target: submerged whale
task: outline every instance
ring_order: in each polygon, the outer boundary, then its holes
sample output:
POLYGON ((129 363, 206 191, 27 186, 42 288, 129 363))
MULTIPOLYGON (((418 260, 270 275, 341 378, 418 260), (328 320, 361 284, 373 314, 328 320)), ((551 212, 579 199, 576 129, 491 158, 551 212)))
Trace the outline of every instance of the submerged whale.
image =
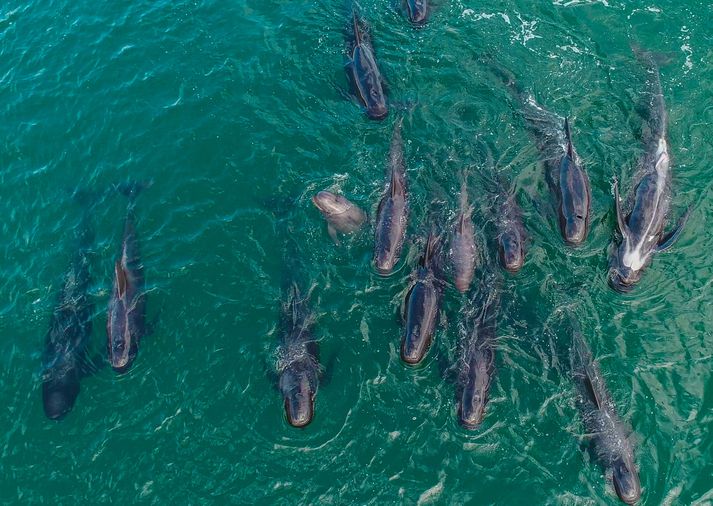
POLYGON ((562 119, 536 102, 534 96, 520 87, 509 71, 493 63, 490 67, 504 82, 511 93, 520 104, 521 114, 535 138, 542 160, 545 164, 548 183, 556 195, 559 226, 562 237, 566 245, 579 246, 585 241, 589 231, 591 198, 590 182, 581 160, 574 148, 568 118, 562 119))
POLYGON ((312 421, 314 414, 314 400, 317 393, 321 369, 319 363, 319 354, 318 345, 314 338, 312 331, 314 318, 308 311, 306 296, 302 296, 296 283, 292 283, 290 290, 289 298, 283 309, 285 323, 282 333, 280 346, 278 353, 277 371, 279 378, 279 389, 283 397, 287 419, 290 425, 299 428, 304 427, 312 421))
POLYGON ((622 501, 628 504, 635 504, 641 496, 640 480, 635 465, 633 449, 625 427, 618 416, 597 363, 593 360, 592 353, 578 330, 574 330, 571 357, 572 375, 578 391, 577 405, 582 417, 587 434, 591 438, 594 450, 601 464, 612 472, 614 487, 617 494, 622 501))
POLYGON ((88 251, 91 235, 86 215, 78 231, 79 245, 74 254, 49 325, 42 357, 43 370, 42 377, 42 393, 44 412, 48 418, 56 420, 62 419, 73 407, 80 390, 80 382, 87 363, 86 351, 92 330, 93 303, 88 293, 90 282, 88 251))
POLYGON ((491 273, 485 277, 481 283, 478 295, 471 303, 472 316, 466 321, 465 330, 466 334, 462 340, 457 387, 458 418, 461 425, 465 428, 471 430, 477 429, 483 420, 489 397, 490 388, 495 371, 496 326, 500 300, 497 278, 491 273))
POLYGON ((408 222, 409 209, 408 204, 408 190, 406 178, 406 168, 404 157, 403 141, 401 135, 401 129, 403 118, 399 118, 395 125, 389 153, 389 181, 384 194, 378 206, 376 217, 375 230, 374 262, 377 272, 382 275, 389 275, 399 260, 408 222))
POLYGON ((139 192, 145 185, 138 183, 129 183, 119 188, 129 199, 123 234, 120 257, 115 261, 112 293, 108 306, 107 329, 107 351, 110 364, 116 372, 121 373, 128 371, 136 357, 141 339, 146 333, 145 311, 146 301, 144 275, 135 227, 135 200, 139 192))
POLYGON ((639 162, 638 178, 633 191, 633 207, 627 216, 623 212, 619 197, 618 180, 614 185, 616 211, 618 228, 621 235, 621 242, 610 256, 609 285, 618 292, 629 292, 640 279, 644 269, 651 261, 654 254, 667 249, 672 246, 680 234, 688 217, 688 212, 683 216, 673 230, 664 235, 664 226, 669 212, 671 195, 670 185, 671 181, 669 148, 667 139, 668 117, 663 96, 658 67, 652 54, 635 49, 637 56, 646 66, 650 77, 649 81, 648 120, 643 130, 645 147, 643 156, 639 162))
POLYGON ((377 120, 384 119, 388 114, 388 109, 384 87, 384 81, 377 64, 369 33, 364 27, 364 23, 358 16, 356 10, 352 10, 352 27, 349 33, 347 46, 348 54, 348 60, 345 68, 354 94, 364 107, 368 117, 377 120))
POLYGON ((503 269, 513 274, 518 272, 523 266, 525 261, 527 236, 522 215, 522 211, 516 199, 514 192, 508 189, 500 178, 496 176, 495 213, 494 218, 497 236, 498 252, 499 261, 503 269))
POLYGON ((461 188, 459 209, 452 232, 450 244, 450 255, 454 273, 454 282, 458 291, 465 293, 469 288, 474 275, 476 260, 476 250, 474 228, 471 216, 474 208, 468 203, 467 182, 467 176, 464 174, 461 188))

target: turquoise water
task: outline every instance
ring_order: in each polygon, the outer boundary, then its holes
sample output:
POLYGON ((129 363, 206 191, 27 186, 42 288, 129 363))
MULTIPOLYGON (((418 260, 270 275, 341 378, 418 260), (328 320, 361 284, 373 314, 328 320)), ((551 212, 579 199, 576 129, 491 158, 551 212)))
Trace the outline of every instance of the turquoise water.
POLYGON ((403 259, 393 277, 379 278, 371 267, 372 232, 366 229, 335 248, 310 197, 320 189, 339 190, 373 214, 384 184, 388 144, 396 114, 372 123, 345 95, 342 2, 212 1, 109 2, 10 0, 0 7, 0 87, 3 147, 0 151, 0 198, 4 261, 0 267, 0 426, 0 500, 5 503, 258 503, 617 504, 610 481, 581 447, 583 432, 565 362, 570 332, 562 316, 566 307, 575 313, 601 367, 621 417, 632 426, 645 504, 710 504, 713 499, 713 333, 711 237, 705 224, 713 218, 712 7, 704 2, 641 1, 438 1, 427 28, 414 31, 388 0, 362 0, 392 103, 414 105, 403 121, 412 213, 403 259), (486 419, 479 432, 466 432, 456 423, 453 385, 442 378, 439 363, 454 357, 464 299, 450 288, 444 300, 444 322, 423 367, 407 368, 398 359, 399 311, 432 202, 455 211, 461 169, 474 168, 472 194, 481 226, 488 198, 476 173, 487 169, 481 154, 482 142, 491 146, 503 175, 512 181, 531 237, 526 265, 518 275, 505 277, 494 385, 486 419), (77 187, 92 189, 101 197, 93 212, 92 297, 96 305, 91 353, 105 354, 106 309, 126 205, 124 197, 103 191, 126 179, 154 180, 137 201, 137 227, 146 272, 148 316, 153 325, 130 372, 119 377, 106 366, 84 381, 74 410, 60 423, 47 420, 42 411, 40 369, 43 340, 75 243, 73 235, 84 211, 70 196, 77 187), (672 253, 657 255, 634 293, 619 296, 606 286, 607 253, 615 224, 611 180, 618 174, 626 192, 641 148, 636 108, 646 78, 628 46, 632 40, 672 58, 660 72, 669 112, 675 216, 692 206, 691 219, 672 253), (571 117, 576 145, 592 182, 592 228, 585 246, 570 250, 561 241, 538 153, 506 91, 479 61, 484 52, 498 57, 551 111, 571 117), (268 377, 274 364, 283 282, 296 266, 314 288, 311 298, 326 376, 316 399, 316 418, 304 431, 286 425, 281 398, 268 377), (288 256, 288 236, 295 240, 297 261, 288 256))

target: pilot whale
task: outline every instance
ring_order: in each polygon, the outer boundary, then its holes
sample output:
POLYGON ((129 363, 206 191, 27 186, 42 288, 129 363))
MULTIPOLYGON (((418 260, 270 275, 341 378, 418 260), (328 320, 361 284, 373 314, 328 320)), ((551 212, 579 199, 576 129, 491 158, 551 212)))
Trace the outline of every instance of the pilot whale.
POLYGON ((461 425, 468 430, 476 430, 484 419, 486 407, 489 400, 490 389, 495 373, 496 327, 500 304, 499 281, 491 266, 481 282, 478 292, 470 303, 472 315, 466 320, 465 335, 462 341, 462 353, 459 363, 457 390, 458 418, 461 425))
POLYGON ((348 42, 347 46, 348 60, 345 68, 354 94, 364 107, 367 115, 370 119, 379 120, 384 119, 388 114, 384 81, 377 64, 369 33, 364 27, 364 23, 358 16, 355 9, 352 13, 352 26, 348 33, 348 42))
POLYGON ((467 173, 464 173, 461 188, 459 210, 453 227, 450 245, 451 246, 450 255, 454 273, 454 283, 458 291, 465 294, 469 288, 474 275, 476 263, 476 248, 473 221, 471 217, 473 212, 473 206, 469 205, 467 189, 467 173))
POLYGON ((615 203, 618 229, 621 235, 621 242, 613 251, 610 257, 608 278, 610 286, 616 291, 628 293, 640 279, 644 268, 649 265, 655 253, 669 249, 679 236, 688 217, 688 212, 683 215, 674 229, 664 235, 664 228, 669 212, 671 196, 670 184, 671 180, 669 144, 667 138, 668 118, 661 85, 659 71, 654 55, 635 48, 635 54, 648 70, 649 78, 648 120, 644 130, 644 153, 639 162, 638 179, 633 190, 633 208, 626 216, 620 204, 618 179, 614 183, 615 203))
POLYGON ((404 306, 405 330, 401 342, 401 359, 406 363, 412 365, 420 363, 431 345, 438 323, 442 300, 443 282, 440 276, 439 258, 440 254, 440 237, 431 231, 426 240, 425 250, 420 259, 415 275, 415 281, 407 293, 404 306))
POLYGON ((406 165, 404 159, 404 150, 401 129, 403 118, 399 118, 395 125, 389 152, 389 182, 377 208, 375 228, 374 263, 376 271, 381 275, 386 276, 390 274, 399 260, 408 222, 409 209, 408 200, 408 188, 406 176, 406 165))
POLYGON ((281 342, 278 352, 277 372, 279 377, 279 389, 283 397, 288 423, 294 427, 301 428, 306 426, 312 421, 314 414, 314 400, 317 392, 321 370, 319 362, 319 355, 318 344, 313 335, 312 330, 314 319, 307 306, 307 296, 302 295, 296 283, 292 283, 288 300, 284 306, 284 317, 286 323, 282 331, 281 342))
POLYGON ((123 185, 119 188, 129 199, 119 259, 115 260, 112 294, 108 305, 107 332, 107 349, 110 365, 118 373, 124 373, 130 368, 137 355, 140 341, 146 332, 145 311, 146 301, 143 265, 140 258, 139 244, 135 228, 135 200, 140 190, 148 185, 134 182, 123 185))
POLYGON ((590 221, 591 193, 589 177, 574 147, 568 118, 562 119, 538 103, 532 94, 526 91, 516 82, 512 73, 494 62, 490 62, 491 69, 501 78, 512 95, 520 104, 521 114, 536 141, 540 156, 545 165, 548 184, 556 195, 559 227, 564 242, 570 246, 578 246, 584 243, 588 234, 590 221))
POLYGON ((345 197, 325 190, 323 190, 313 196, 312 201, 328 222, 328 232, 335 244, 339 245, 339 240, 337 236, 337 232, 348 234, 359 230, 367 220, 367 216, 365 212, 345 197))
POLYGON ((74 254, 61 291, 58 298, 58 303, 52 315, 42 357, 43 369, 42 395, 44 411, 47 417, 54 420, 59 420, 66 416, 73 407, 80 390, 80 383, 86 363, 86 352, 92 329, 93 304, 88 293, 90 283, 89 260, 88 256, 91 233, 85 216, 78 232, 79 246, 74 254))
POLYGON ((592 354, 578 329, 573 332, 571 356, 572 375, 578 391, 577 406, 581 414, 587 434, 591 439, 594 451, 601 465, 611 471, 615 490, 620 499, 627 504, 635 504, 641 496, 640 479, 635 465, 634 452, 625 427, 618 415, 597 363, 593 359, 592 354))

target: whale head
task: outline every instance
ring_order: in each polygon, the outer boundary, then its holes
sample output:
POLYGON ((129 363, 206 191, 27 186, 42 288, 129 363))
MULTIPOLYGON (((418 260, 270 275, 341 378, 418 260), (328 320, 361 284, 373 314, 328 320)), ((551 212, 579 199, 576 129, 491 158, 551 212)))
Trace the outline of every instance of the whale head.
POLYGON ((427 20, 429 12, 427 0, 406 0, 406 8, 409 20, 413 24, 419 26, 425 24, 427 20))
POLYGON ((294 427, 303 428, 311 422, 314 416, 314 400, 317 389, 317 374, 315 369, 316 365, 312 359, 305 356, 305 360, 298 360, 288 365, 280 375, 279 386, 283 396, 286 416, 289 424, 294 427))
POLYGON ((465 428, 469 430, 474 430, 478 428, 482 422, 485 414, 485 408, 488 401, 488 393, 478 388, 468 387, 467 384, 462 393, 458 408, 458 416, 460 424, 465 428))
POLYGON ((588 230, 588 224, 585 216, 578 214, 567 215, 567 216, 560 211, 559 221, 561 233, 564 240, 568 245, 577 246, 583 243, 586 238, 588 230))
POLYGON ((614 461, 612 469, 613 471, 613 481, 615 490, 619 498, 625 503, 631 505, 635 504, 641 498, 641 489, 639 477, 634 465, 632 455, 627 453, 621 456, 614 461))
POLYGON ((369 118, 375 120, 383 120, 388 114, 388 108, 385 95, 381 89, 376 89, 372 88, 364 99, 366 106, 366 113, 369 118))
POLYGON ((511 273, 516 273, 521 269, 524 263, 524 243, 522 235, 515 230, 511 230, 501 234, 498 239, 499 258, 501 264, 504 269, 511 273))
POLYGON ((60 420, 65 417, 73 407, 80 390, 79 378, 74 374, 68 373, 59 378, 51 378, 45 381, 42 386, 44 412, 49 419, 56 420, 60 420))
POLYGON ((611 259, 608 278, 609 285, 615 290, 621 293, 625 293, 631 291, 636 283, 640 280, 643 270, 649 260, 648 256, 643 256, 638 248, 633 248, 627 235, 611 259))
POLYGON ((338 215, 346 212, 353 206, 352 203, 342 196, 328 191, 321 191, 314 195, 312 199, 314 204, 325 216, 338 215))

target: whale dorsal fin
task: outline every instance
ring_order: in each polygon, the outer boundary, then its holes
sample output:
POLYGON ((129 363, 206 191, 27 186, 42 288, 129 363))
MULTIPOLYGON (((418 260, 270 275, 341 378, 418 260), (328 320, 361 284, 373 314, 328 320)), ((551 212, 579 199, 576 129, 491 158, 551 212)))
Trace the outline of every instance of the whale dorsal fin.
POLYGON ((125 271, 120 261, 117 260, 115 263, 115 277, 118 297, 122 299, 125 298, 126 291, 127 285, 127 276, 125 271))
POLYGON ((592 378, 594 374, 593 368, 591 364, 585 365, 585 386, 592 400, 596 405, 597 409, 602 409, 603 404, 603 400, 595 387, 594 382, 592 378))
POLYGON ((391 170, 390 190, 390 194, 392 198, 396 196, 401 193, 402 189, 401 181, 400 176, 397 172, 397 168, 395 167, 391 170))
POLYGON ((353 10, 353 25, 355 41, 357 46, 362 44, 362 40, 361 35, 359 28, 358 18, 357 15, 356 10, 353 10))
MULTIPOLYGON (((400 173, 399 169, 402 167, 390 160, 391 171, 390 178, 390 194, 392 198, 401 193, 403 193, 404 186, 403 182, 404 174, 400 173)), ((395 123, 392 141, 392 146, 398 142, 400 143, 401 134, 401 130, 403 122, 403 115, 395 123)), ((404 157, 402 153, 400 157, 404 157)))
POLYGON ((565 119, 564 126, 565 134, 567 142, 567 155, 570 159, 574 160, 573 147, 571 137, 571 132, 569 122, 567 116, 565 119))
POLYGON ((427 237, 426 242, 424 253, 420 261, 420 265, 424 267, 428 267, 429 266, 437 251, 436 251, 440 240, 440 236, 436 234, 434 230, 432 229, 427 237))
POLYGON ((301 302, 300 298, 301 296, 299 288, 296 282, 293 282, 290 288, 291 293, 290 296, 291 299, 289 304, 290 306, 290 311, 292 319, 292 324, 294 328, 297 324, 299 319, 299 305, 301 302))

